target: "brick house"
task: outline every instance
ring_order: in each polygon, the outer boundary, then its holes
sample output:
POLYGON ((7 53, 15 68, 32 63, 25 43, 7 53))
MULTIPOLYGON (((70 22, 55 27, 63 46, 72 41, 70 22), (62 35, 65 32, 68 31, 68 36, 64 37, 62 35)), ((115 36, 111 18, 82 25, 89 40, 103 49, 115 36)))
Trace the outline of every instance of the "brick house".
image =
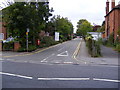
POLYGON ((115 0, 112 0, 111 5, 111 9, 109 12, 109 1, 107 0, 106 5, 106 10, 105 23, 105 38, 107 38, 107 40, 112 33, 113 33, 113 35, 115 41, 118 36, 118 30, 120 30, 120 1, 116 7, 115 4, 115 0))

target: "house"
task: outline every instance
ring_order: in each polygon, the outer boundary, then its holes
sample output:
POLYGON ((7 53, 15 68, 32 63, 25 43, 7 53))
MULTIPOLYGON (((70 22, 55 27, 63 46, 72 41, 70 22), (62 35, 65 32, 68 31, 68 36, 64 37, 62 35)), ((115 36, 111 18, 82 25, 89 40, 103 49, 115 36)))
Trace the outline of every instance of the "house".
POLYGON ((102 33, 100 32, 88 32, 88 34, 92 35, 94 41, 95 40, 99 40, 97 39, 102 38, 102 33))
POLYGON ((95 32, 102 26, 98 25, 94 25, 93 28, 93 32, 95 32))
POLYGON ((107 40, 112 33, 114 38, 114 39, 113 43, 115 41, 117 37, 120 37, 118 34, 118 30, 120 30, 120 1, 116 7, 115 4, 115 0, 112 0, 111 5, 111 9, 109 12, 109 1, 107 0, 106 5, 106 10, 105 23, 105 37, 107 40))

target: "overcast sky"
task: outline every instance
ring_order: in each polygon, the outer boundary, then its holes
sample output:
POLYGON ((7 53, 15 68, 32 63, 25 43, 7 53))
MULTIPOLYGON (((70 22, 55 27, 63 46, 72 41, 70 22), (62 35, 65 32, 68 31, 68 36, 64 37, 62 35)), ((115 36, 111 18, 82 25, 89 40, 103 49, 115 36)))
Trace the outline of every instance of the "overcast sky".
MULTIPOLYGON (((104 18, 106 11, 105 13, 106 1, 108 0, 50 0, 50 7, 53 7, 54 11, 53 14, 55 15, 59 15, 64 17, 68 17, 68 18, 73 24, 76 31, 76 26, 78 21, 81 19, 87 19, 93 26, 93 23, 100 25, 102 24, 102 22, 106 19, 104 18)), ((116 5, 117 5, 119 0, 114 0, 116 1, 116 5)), ((110 9, 111 11, 111 7, 110 5, 110 9)), ((110 0, 109 0, 110 2, 112 1, 110 0)), ((111 3, 110 4, 111 6, 111 3)))
MULTIPOLYGON (((53 7, 54 10, 53 15, 59 15, 63 17, 66 17, 73 23, 75 31, 76 31, 76 27, 77 23, 80 19, 87 19, 93 26, 93 22, 94 23, 98 25, 101 25, 102 23, 105 19, 104 17, 106 12, 105 13, 106 1, 108 0, 49 0, 50 7, 53 7)), ((0 2, 9 1, 13 1, 11 0, 0 0, 0 2)), ((120 0, 114 0, 116 1, 116 5, 118 5, 118 3, 120 0)), ((110 2, 113 0, 109 0, 110 2)), ((20 1, 22 0, 17 0, 20 1)), ((111 6, 111 3, 110 4, 111 6)), ((110 9, 111 11, 111 8, 110 9)))

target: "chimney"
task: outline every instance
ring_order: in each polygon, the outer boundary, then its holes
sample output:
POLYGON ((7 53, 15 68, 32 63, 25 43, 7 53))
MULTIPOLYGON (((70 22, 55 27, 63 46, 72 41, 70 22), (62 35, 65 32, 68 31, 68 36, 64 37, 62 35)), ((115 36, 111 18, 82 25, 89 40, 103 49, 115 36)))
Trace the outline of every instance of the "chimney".
POLYGON ((109 0, 107 0, 106 5, 106 14, 110 13, 109 12, 109 0))
POLYGON ((115 0, 112 0, 111 4, 111 8, 112 10, 115 6, 115 0))

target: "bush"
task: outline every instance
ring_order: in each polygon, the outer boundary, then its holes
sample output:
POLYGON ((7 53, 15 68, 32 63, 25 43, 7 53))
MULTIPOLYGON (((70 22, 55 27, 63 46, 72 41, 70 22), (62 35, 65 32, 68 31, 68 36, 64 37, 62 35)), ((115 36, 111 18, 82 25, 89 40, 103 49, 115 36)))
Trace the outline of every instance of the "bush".
POLYGON ((91 52, 93 52, 92 55, 93 53, 93 57, 97 57, 101 56, 101 52, 100 45, 99 41, 94 41, 93 45, 95 49, 91 52))
POLYGON ((41 43, 44 44, 48 45, 49 47, 49 45, 53 44, 54 41, 52 37, 48 36, 46 36, 42 38, 41 43))
MULTIPOLYGON (((28 52, 29 52, 33 51, 37 49, 37 47, 33 45, 29 45, 28 48, 28 52)), ((22 47, 17 51, 19 52, 23 52, 27 51, 26 47, 22 47)))
POLYGON ((10 51, 14 49, 14 42, 12 41, 10 42, 3 43, 3 50, 8 51, 10 51))
POLYGON ((59 42, 57 42, 53 39, 54 38, 50 36, 46 36, 42 38, 41 41, 41 45, 40 43, 39 48, 46 47, 57 44, 59 42))
POLYGON ((91 56, 92 54, 92 39, 87 39, 86 42, 86 46, 88 47, 88 51, 91 56))
POLYGON ((107 45, 108 41, 107 39, 103 39, 102 42, 103 45, 107 45))
POLYGON ((33 51, 37 49, 36 46, 32 45, 29 45, 28 50, 29 52, 33 51))
POLYGON ((90 38, 88 39, 86 39, 86 46, 87 44, 89 54, 93 57, 97 57, 101 56, 101 54, 100 43, 97 41, 93 40, 90 38))
POLYGON ((115 34, 111 33, 108 39, 108 41, 107 45, 110 46, 114 46, 114 35, 115 34))
POLYGON ((120 44, 117 44, 116 47, 117 51, 120 52, 120 44))

